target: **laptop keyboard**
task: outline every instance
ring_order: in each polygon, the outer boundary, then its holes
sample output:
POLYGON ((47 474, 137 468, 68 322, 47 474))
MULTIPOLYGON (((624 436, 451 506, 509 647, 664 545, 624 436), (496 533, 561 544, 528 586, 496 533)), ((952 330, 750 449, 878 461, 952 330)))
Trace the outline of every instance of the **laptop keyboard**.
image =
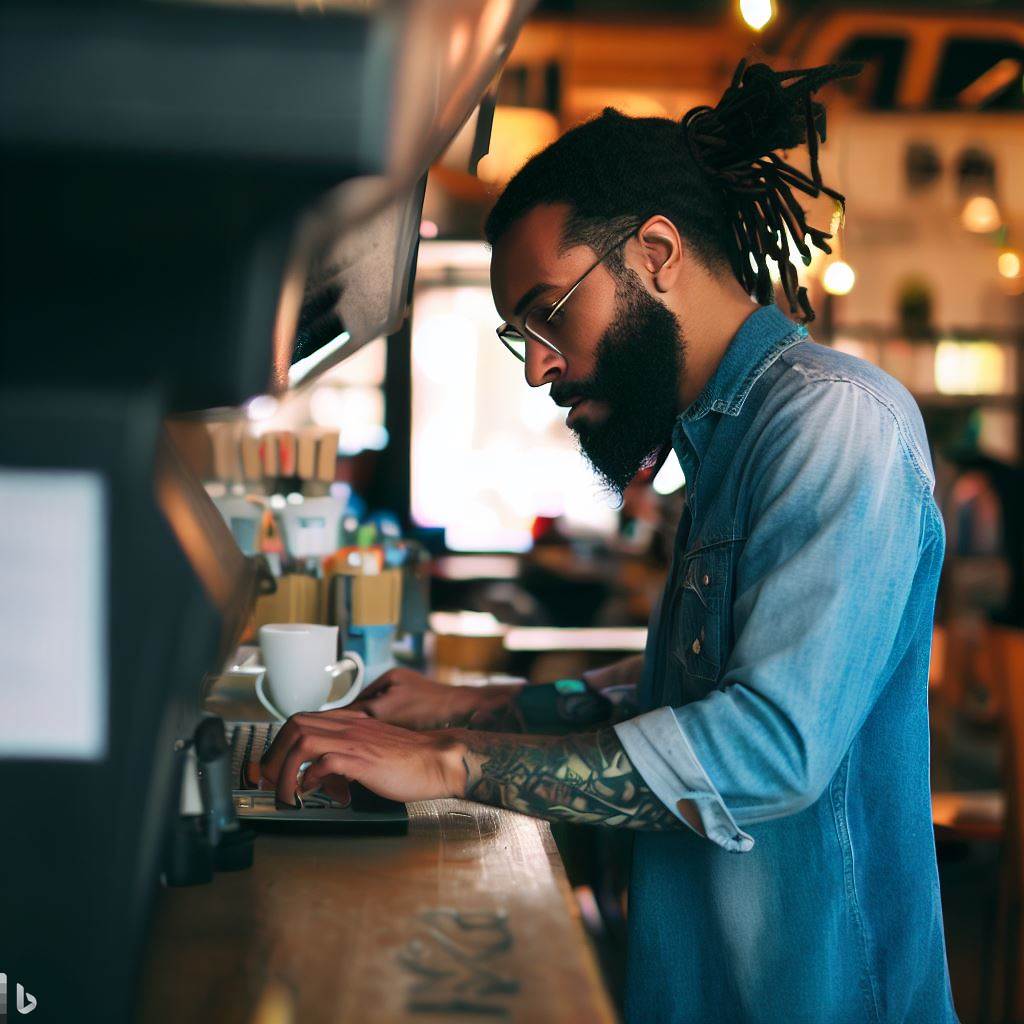
POLYGON ((280 727, 280 723, 272 722, 228 724, 229 740, 231 748, 231 759, 232 777, 235 788, 244 790, 258 789, 258 767, 254 770, 251 765, 257 766, 264 754, 269 748, 280 727))
MULTIPOLYGON (((273 722, 237 723, 227 725, 232 755, 232 777, 235 789, 254 793, 251 801, 271 804, 274 798, 273 790, 261 790, 259 786, 260 773, 259 762, 269 748, 281 727, 281 723, 273 722)), ((345 805, 340 804, 327 793, 319 789, 315 792, 303 794, 301 809, 339 808, 345 805)))
POLYGON ((276 722, 225 723, 231 752, 232 777, 235 789, 234 801, 240 817, 250 822, 284 818, 293 823, 312 817, 312 821, 338 825, 348 822, 350 826, 361 826, 373 831, 379 830, 404 832, 408 823, 405 805, 378 796, 355 783, 350 784, 351 800, 347 806, 340 804, 322 790, 305 794, 300 809, 276 807, 274 790, 260 790, 259 785, 260 774, 259 761, 269 748, 282 725, 276 722))

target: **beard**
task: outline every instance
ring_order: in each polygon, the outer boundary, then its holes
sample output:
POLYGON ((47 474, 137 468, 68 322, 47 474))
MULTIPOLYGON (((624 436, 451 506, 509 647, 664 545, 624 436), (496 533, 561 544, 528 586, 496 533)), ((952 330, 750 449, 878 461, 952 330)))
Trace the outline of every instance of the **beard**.
POLYGON ((570 428, 577 434, 578 446, 606 488, 620 499, 625 489, 640 470, 652 466, 664 445, 670 441, 673 424, 678 415, 679 387, 685 373, 685 341, 679 320, 665 305, 652 297, 632 271, 626 271, 617 294, 618 307, 615 319, 598 342, 594 371, 590 378, 571 387, 572 394, 605 402, 609 412, 604 421, 590 425, 583 417, 570 428))

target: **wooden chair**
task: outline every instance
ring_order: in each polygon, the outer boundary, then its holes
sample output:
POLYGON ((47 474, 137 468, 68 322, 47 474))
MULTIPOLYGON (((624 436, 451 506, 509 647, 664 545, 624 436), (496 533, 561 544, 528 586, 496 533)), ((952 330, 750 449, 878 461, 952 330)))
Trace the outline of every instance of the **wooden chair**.
POLYGON ((937 625, 933 632, 932 651, 929 669, 929 700, 932 723, 932 745, 933 781, 932 810, 937 840, 953 842, 999 842, 1004 835, 1005 799, 1003 790, 961 791, 949 790, 940 784, 946 772, 950 737, 958 717, 964 714, 965 698, 970 684, 979 684, 997 696, 1001 685, 988 633, 977 628, 977 624, 957 622, 947 627, 937 625))
POLYGON ((1004 795, 1001 791, 983 790, 979 791, 937 791, 932 794, 932 815, 937 841, 968 842, 1001 842, 1005 834, 1006 803, 1004 795))
POLYGON ((992 627, 989 632, 991 648, 1002 684, 1000 693, 1005 733, 1004 764, 1006 781, 1007 809, 1002 847, 999 908, 996 932, 996 948, 1001 960, 1003 982, 1001 1013, 994 1019, 1017 1023, 1024 1022, 1024 630, 1005 627, 992 627))
MULTIPOLYGON (((1020 835, 1009 807, 1013 794, 1021 792, 1021 784, 1007 774, 1004 789, 966 792, 935 789, 931 797, 936 843, 990 843, 998 846, 1001 875, 992 915, 995 927, 986 927, 979 959, 982 968, 980 1020, 985 1021, 1024 1021, 1020 1015, 1010 1016, 1008 1009, 1021 994, 1015 981, 1019 928, 1019 873, 1009 870, 1021 848, 1020 835)), ((969 687, 984 687, 991 695, 987 708, 988 715, 1005 707, 1012 691, 1018 698, 1024 694, 1024 682, 1019 665, 1010 660, 1010 647, 1016 639, 1015 632, 972 623, 957 622, 947 629, 935 629, 929 683, 930 708, 933 721, 933 758, 941 777, 949 737, 958 717, 979 720, 965 705, 969 687)), ((1024 730, 1007 719, 1002 724, 1003 761, 1007 767, 1024 752, 1024 730)))

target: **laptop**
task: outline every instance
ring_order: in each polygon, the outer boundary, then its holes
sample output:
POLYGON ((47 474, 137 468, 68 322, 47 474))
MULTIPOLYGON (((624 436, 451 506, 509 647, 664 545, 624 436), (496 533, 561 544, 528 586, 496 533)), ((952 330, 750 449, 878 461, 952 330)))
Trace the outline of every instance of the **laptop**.
POLYGON ((380 797, 357 783, 351 783, 351 803, 347 807, 339 804, 321 790, 303 798, 303 808, 284 808, 277 806, 274 791, 258 789, 258 763, 281 727, 278 722, 226 722, 227 739, 230 745, 234 804, 240 821, 261 830, 298 832, 371 833, 403 833, 407 831, 409 818, 405 804, 380 797))
POLYGON ((405 804, 380 797, 357 783, 350 784, 351 803, 344 808, 322 790, 303 798, 303 808, 277 807, 274 791, 259 789, 259 761, 272 743, 282 723, 251 718, 254 713, 263 714, 254 694, 255 678, 262 673, 257 648, 244 645, 238 649, 228 670, 204 680, 202 699, 205 710, 223 718, 230 750, 234 806, 240 821, 262 831, 319 832, 354 834, 407 832, 409 819, 405 804))

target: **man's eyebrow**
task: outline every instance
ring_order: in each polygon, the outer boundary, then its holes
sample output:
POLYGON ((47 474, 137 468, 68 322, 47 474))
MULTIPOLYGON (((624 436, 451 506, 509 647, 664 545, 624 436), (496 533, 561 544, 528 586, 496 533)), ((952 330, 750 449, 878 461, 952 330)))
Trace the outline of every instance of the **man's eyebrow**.
POLYGON ((513 311, 513 315, 517 317, 541 294, 546 291, 553 289, 555 286, 545 282, 541 282, 531 287, 519 300, 516 304, 513 311))

